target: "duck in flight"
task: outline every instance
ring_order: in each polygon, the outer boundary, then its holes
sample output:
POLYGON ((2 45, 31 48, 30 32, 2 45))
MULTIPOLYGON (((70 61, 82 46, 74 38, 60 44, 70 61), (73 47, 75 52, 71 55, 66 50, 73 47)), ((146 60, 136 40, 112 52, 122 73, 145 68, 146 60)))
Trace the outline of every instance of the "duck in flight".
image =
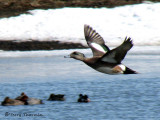
POLYGON ((132 48, 133 44, 131 39, 129 36, 128 38, 126 37, 123 43, 119 46, 118 47, 111 50, 106 46, 104 41, 102 37, 91 27, 88 25, 84 25, 84 32, 85 38, 89 47, 90 47, 93 53, 93 57, 89 58, 86 58, 84 54, 76 51, 71 53, 70 56, 70 58, 73 58, 82 61, 89 66, 94 69, 100 72, 108 74, 136 74, 137 72, 127 67, 121 63, 128 51, 132 48))

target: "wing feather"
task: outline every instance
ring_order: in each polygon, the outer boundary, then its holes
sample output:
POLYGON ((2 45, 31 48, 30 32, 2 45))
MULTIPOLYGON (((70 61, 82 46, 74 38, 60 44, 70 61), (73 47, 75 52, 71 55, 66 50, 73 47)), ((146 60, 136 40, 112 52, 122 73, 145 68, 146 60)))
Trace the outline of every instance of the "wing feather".
POLYGON ((126 37, 124 41, 121 45, 116 48, 111 50, 107 53, 101 58, 101 61, 113 63, 121 63, 121 62, 124 58, 129 50, 133 47, 133 45, 132 41, 130 37, 128 38, 126 37))
POLYGON ((90 47, 93 53, 93 56, 102 56, 109 51, 111 50, 106 46, 104 41, 102 37, 94 30, 88 25, 84 25, 84 30, 85 38, 89 47, 90 47))

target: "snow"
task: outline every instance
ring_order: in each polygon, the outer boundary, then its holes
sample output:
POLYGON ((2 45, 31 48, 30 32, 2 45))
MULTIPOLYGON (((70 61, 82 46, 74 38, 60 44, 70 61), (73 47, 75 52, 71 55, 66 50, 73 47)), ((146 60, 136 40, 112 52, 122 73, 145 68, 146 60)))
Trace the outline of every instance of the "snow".
POLYGON ((160 27, 160 3, 153 3, 149 4, 145 3, 141 3, 143 4, 129 5, 120 7, 110 8, 68 8, 54 9, 42 10, 38 9, 29 11, 30 14, 22 14, 16 17, 4 18, 0 19, 0 40, 15 40, 19 41, 36 40, 45 41, 54 40, 58 40, 64 42, 74 42, 81 43, 85 45, 87 44, 84 38, 84 34, 83 29, 85 23, 93 27, 104 39, 107 45, 112 46, 116 46, 122 43, 122 42, 126 36, 130 37, 134 40, 134 44, 138 46, 146 46, 150 45, 155 46, 160 46, 160 33, 159 35, 160 27))

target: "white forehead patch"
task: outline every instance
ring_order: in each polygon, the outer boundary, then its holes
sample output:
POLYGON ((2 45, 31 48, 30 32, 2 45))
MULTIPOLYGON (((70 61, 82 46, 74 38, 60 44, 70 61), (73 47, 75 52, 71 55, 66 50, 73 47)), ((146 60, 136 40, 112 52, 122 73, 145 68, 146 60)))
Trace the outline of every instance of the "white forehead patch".
POLYGON ((124 71, 126 70, 126 66, 123 65, 123 64, 119 64, 121 65, 117 65, 124 71))
POLYGON ((95 43, 91 43, 91 46, 99 51, 101 51, 101 52, 105 53, 107 52, 103 49, 104 48, 99 45, 100 44, 95 43))

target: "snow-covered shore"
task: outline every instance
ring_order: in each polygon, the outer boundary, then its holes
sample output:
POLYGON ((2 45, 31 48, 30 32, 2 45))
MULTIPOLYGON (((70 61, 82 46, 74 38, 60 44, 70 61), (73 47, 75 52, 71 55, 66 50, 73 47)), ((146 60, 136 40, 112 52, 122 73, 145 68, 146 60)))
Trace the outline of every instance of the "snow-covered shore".
POLYGON ((23 41, 34 40, 45 41, 56 40, 64 42, 72 42, 81 43, 85 45, 87 44, 84 38, 83 28, 84 24, 88 24, 92 26, 104 39, 109 46, 115 46, 120 44, 126 36, 130 36, 134 40, 134 44, 138 46, 143 46, 150 45, 155 46, 160 45, 160 35, 159 33, 160 29, 160 25, 159 23, 160 19, 159 15, 160 11, 160 3, 154 3, 150 4, 144 3, 142 4, 133 5, 129 5, 113 8, 64 8, 58 9, 38 10, 34 10, 30 11, 29 10, 30 14, 22 14, 16 17, 13 17, 0 19, 0 40, 14 40, 23 41))

